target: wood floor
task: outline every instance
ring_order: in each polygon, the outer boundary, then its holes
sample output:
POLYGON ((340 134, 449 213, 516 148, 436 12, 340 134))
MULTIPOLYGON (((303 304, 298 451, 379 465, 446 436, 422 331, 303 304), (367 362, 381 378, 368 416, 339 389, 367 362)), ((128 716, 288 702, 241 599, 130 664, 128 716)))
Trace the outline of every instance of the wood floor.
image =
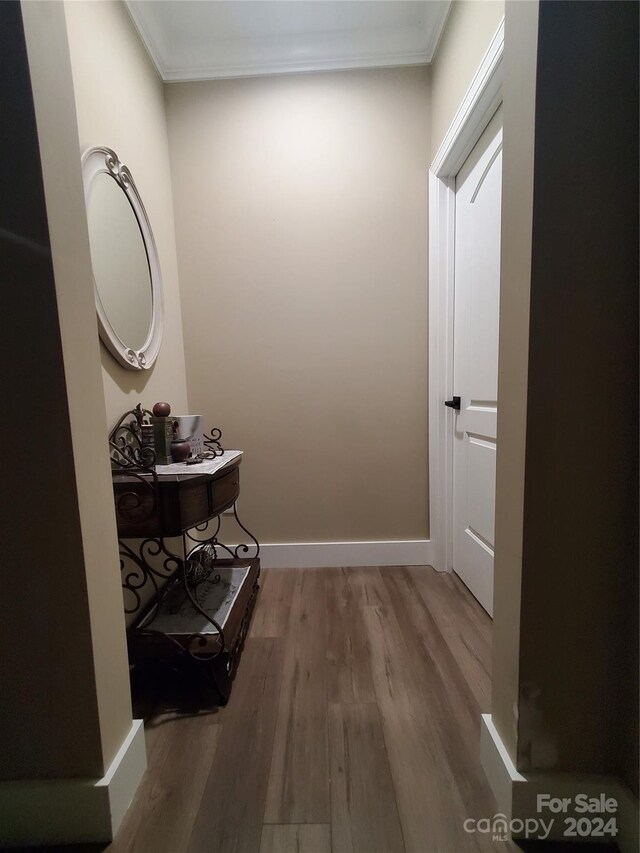
POLYGON ((479 763, 479 714, 489 709, 491 622, 455 575, 440 575, 428 567, 395 568, 263 570, 262 587, 230 702, 226 708, 181 718, 161 710, 146 727, 150 769, 109 853, 419 853, 512 850, 512 846, 463 831, 465 817, 490 817, 497 809, 479 763))

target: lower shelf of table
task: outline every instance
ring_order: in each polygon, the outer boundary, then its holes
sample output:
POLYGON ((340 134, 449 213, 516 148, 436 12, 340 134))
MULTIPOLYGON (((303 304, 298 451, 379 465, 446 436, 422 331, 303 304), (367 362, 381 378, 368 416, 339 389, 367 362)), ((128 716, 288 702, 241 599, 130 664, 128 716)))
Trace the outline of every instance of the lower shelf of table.
POLYGON ((176 579, 167 595, 163 596, 153 620, 142 623, 144 627, 133 627, 128 634, 129 663, 135 668, 150 664, 191 670, 196 677, 211 678, 226 702, 249 626, 259 585, 260 563, 259 559, 217 561, 207 581, 190 586, 191 593, 201 607, 221 625, 223 644, 218 631, 190 602, 180 581, 176 579), (217 572, 222 577, 219 586, 226 585, 225 593, 216 598, 214 578, 217 572), (227 583, 228 578, 234 579, 231 584, 227 583))

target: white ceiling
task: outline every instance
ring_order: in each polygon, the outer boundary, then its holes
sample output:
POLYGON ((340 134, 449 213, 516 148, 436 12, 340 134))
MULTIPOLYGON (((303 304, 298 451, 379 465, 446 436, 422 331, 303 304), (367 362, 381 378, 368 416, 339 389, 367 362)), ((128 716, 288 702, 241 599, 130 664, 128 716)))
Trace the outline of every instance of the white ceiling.
POLYGON ((165 81, 197 80, 325 70, 425 64, 432 60, 450 7, 449 0, 299 0, 125 0, 129 12, 158 70, 165 81))

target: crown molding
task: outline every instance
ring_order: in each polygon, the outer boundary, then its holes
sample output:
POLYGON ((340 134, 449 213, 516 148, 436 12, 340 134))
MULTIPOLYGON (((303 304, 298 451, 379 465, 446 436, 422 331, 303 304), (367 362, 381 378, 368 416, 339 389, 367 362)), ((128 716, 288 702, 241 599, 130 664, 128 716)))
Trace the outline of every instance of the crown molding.
POLYGON ((155 40, 151 35, 135 6, 128 0, 123 0, 123 4, 158 74, 164 82, 166 71, 160 59, 160 50, 155 40))
POLYGON ((164 51, 153 36, 133 0, 124 0, 124 5, 159 75, 164 82, 190 82, 208 80, 320 72, 342 70, 428 65, 432 61, 442 36, 451 7, 451 3, 442 6, 440 10, 426 50, 401 52, 386 54, 365 54, 358 56, 313 60, 287 60, 279 62, 266 62, 258 61, 254 63, 195 65, 184 68, 171 68, 162 61, 164 51))
POLYGON ((437 22, 433 29, 426 53, 428 54, 428 58, 427 62, 431 64, 435 57, 441 41, 453 3, 451 2, 441 8, 437 22))
POLYGON ((413 53, 384 55, 380 57, 372 56, 352 58, 342 58, 309 62, 256 63, 256 64, 217 66, 215 70, 210 67, 200 68, 196 67, 185 69, 166 69, 162 75, 165 82, 192 82, 196 81, 264 76, 273 76, 304 73, 320 73, 329 71, 400 67, 407 66, 428 65, 428 60, 426 52, 417 52, 413 53))

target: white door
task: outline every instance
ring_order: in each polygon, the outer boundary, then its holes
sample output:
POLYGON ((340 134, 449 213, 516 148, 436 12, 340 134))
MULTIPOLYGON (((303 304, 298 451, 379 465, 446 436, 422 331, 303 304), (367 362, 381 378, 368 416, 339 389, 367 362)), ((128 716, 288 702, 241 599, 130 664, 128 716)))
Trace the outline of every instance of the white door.
POLYGON ((460 397, 460 410, 454 410, 453 475, 453 568, 488 613, 492 616, 495 504, 499 299, 502 148, 502 111, 501 107, 492 119, 456 177, 455 234, 454 373, 454 394, 460 397))

